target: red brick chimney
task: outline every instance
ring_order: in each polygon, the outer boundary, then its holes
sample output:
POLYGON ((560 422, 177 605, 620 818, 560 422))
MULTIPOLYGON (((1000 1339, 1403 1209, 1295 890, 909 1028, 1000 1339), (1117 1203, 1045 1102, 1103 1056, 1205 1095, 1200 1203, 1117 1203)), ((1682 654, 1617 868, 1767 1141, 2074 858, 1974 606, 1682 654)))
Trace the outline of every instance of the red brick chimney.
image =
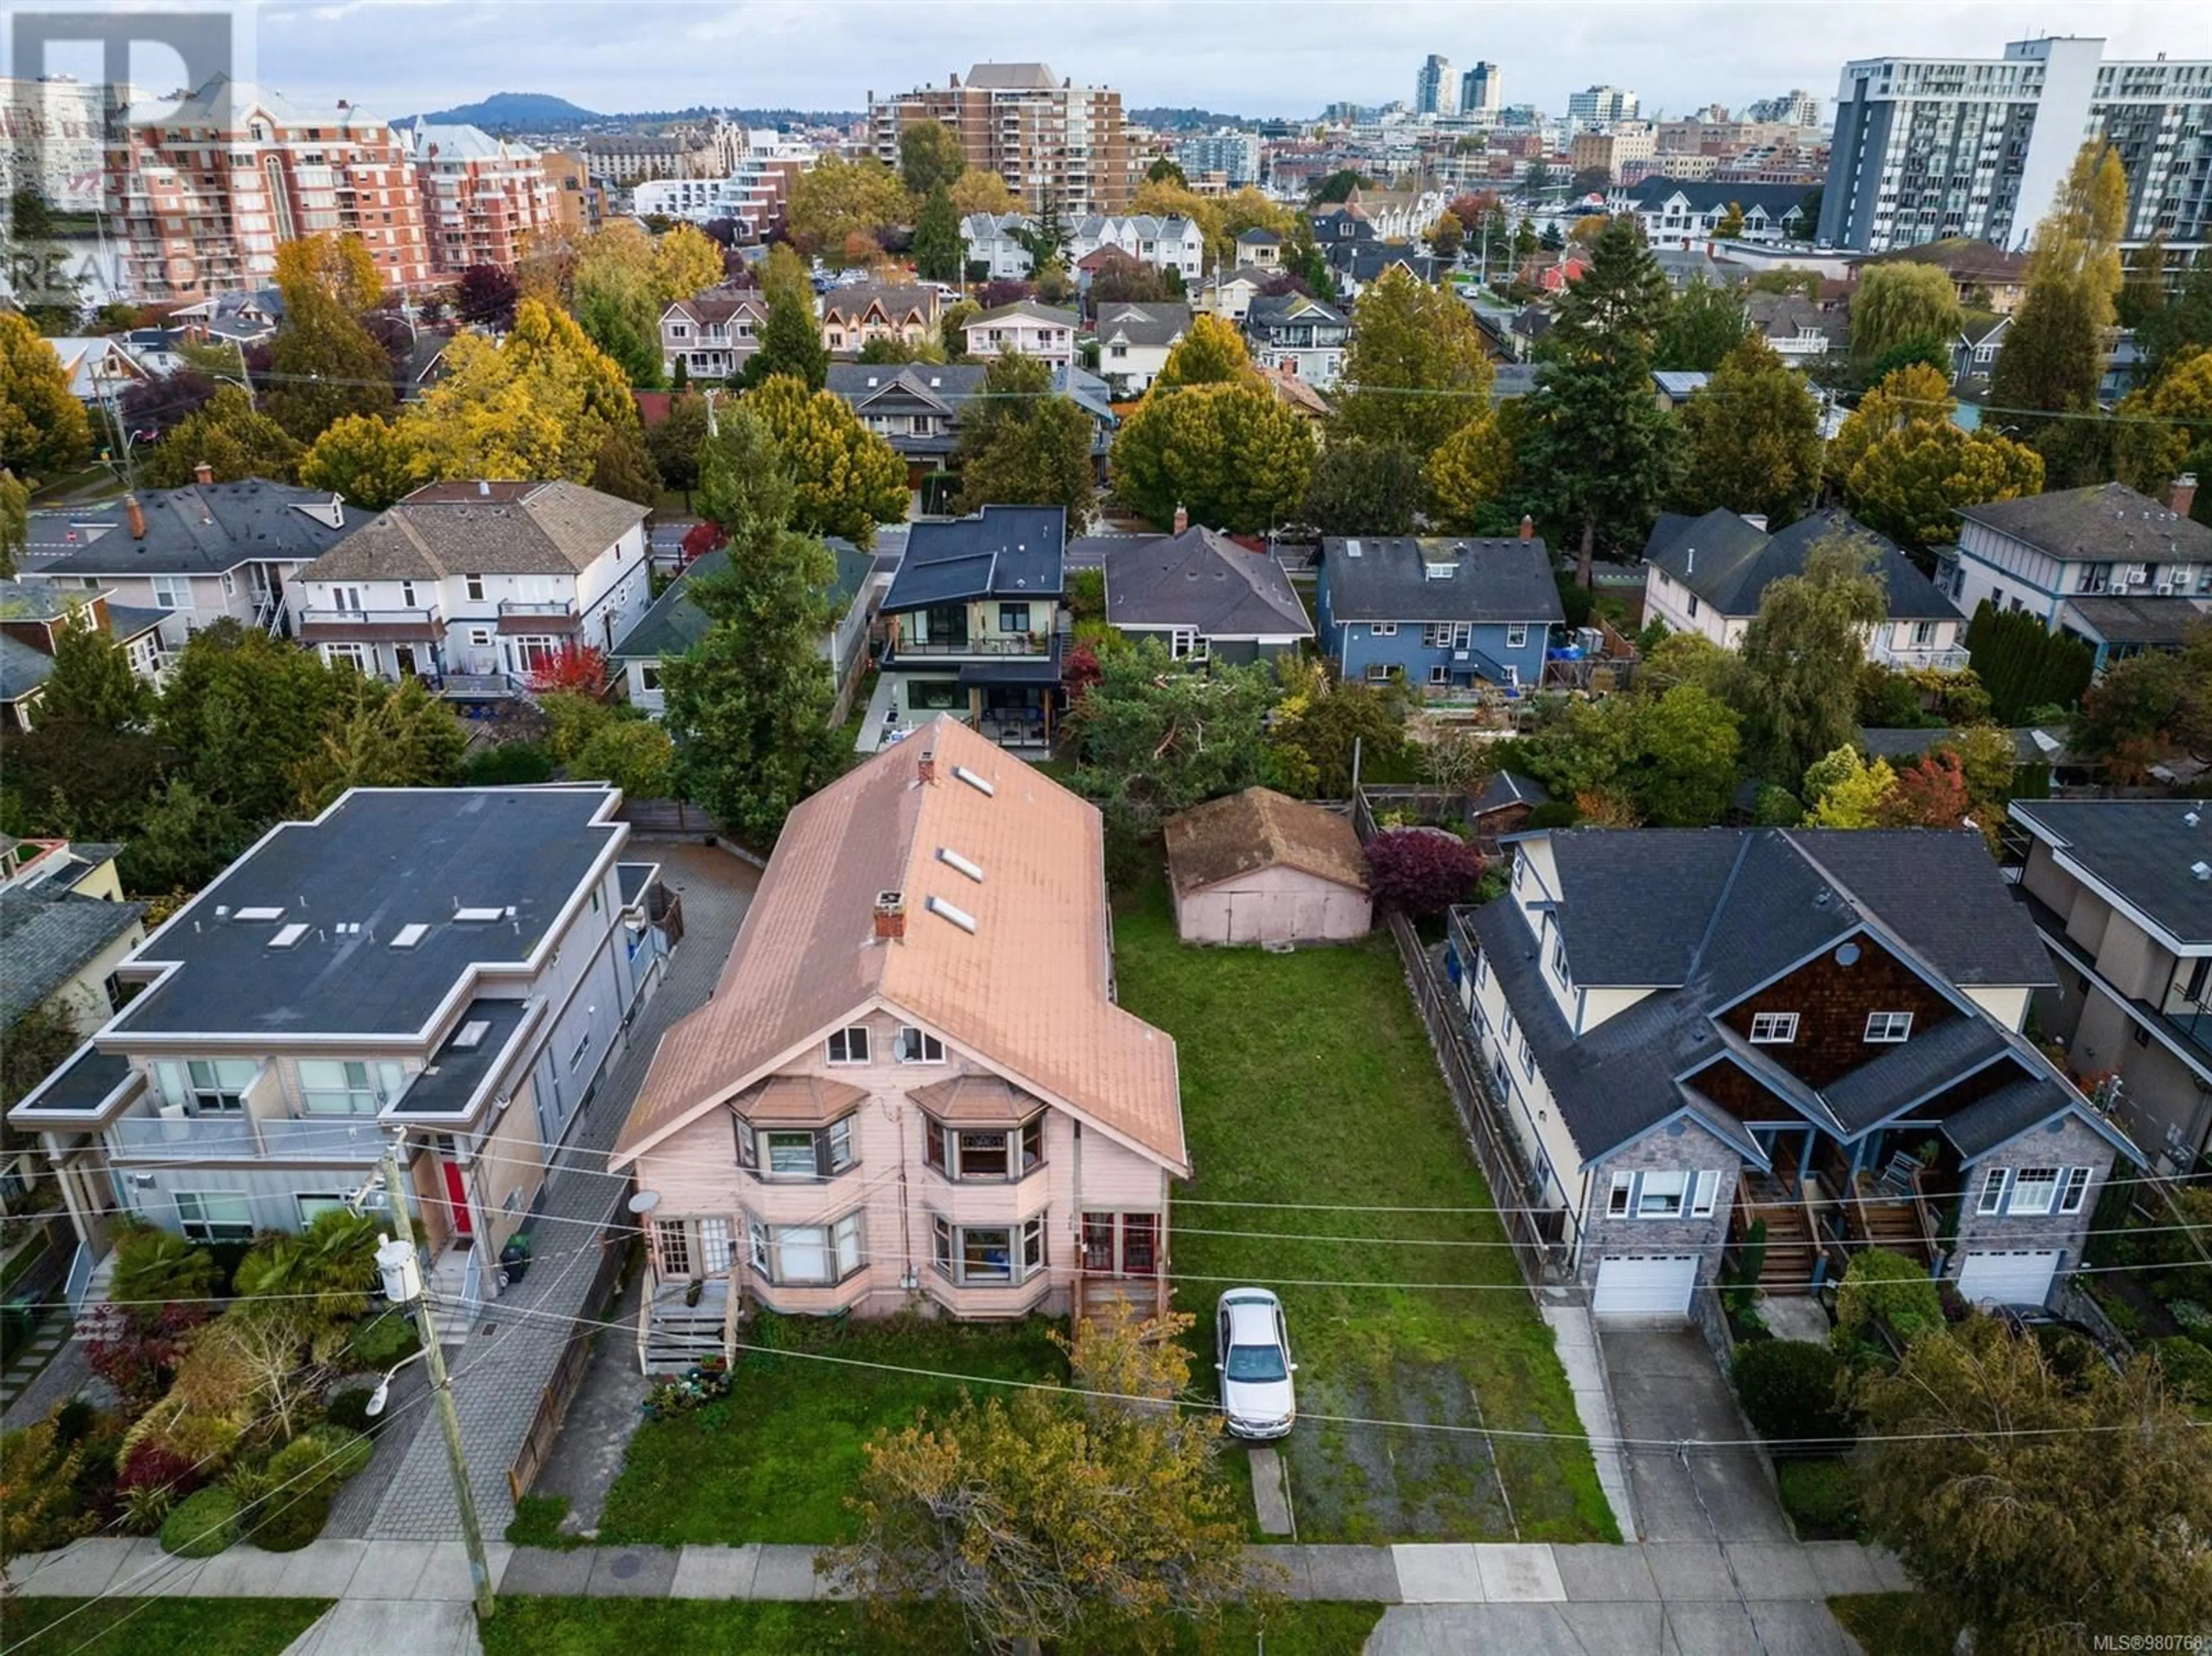
POLYGON ((125 508, 131 533, 134 539, 143 540, 146 534, 146 522, 142 505, 134 494, 125 497, 125 508))
POLYGON ((1176 510, 1173 521, 1173 533, 1179 535, 1186 531, 1190 525, 1187 508, 1179 504, 1176 510))
POLYGON ((2166 503, 2172 511, 2185 518, 2189 516, 2192 509, 2197 479, 2193 472, 2185 472, 2176 476, 2168 488, 2166 503))
POLYGON ((211 464, 203 460, 195 464, 194 471, 196 483, 202 488, 211 486, 215 481, 211 464))
POLYGON ((1519 527, 1519 538, 1524 541, 1531 540, 1534 537, 1534 525, 1532 517, 1524 514, 1519 527))
POLYGON ((902 940, 905 929, 905 911, 902 891, 884 891, 878 894, 873 910, 873 936, 879 940, 902 940))
POLYGON ((916 781, 924 784, 933 784, 936 777, 936 761, 933 747, 923 749, 918 758, 916 772, 916 781))

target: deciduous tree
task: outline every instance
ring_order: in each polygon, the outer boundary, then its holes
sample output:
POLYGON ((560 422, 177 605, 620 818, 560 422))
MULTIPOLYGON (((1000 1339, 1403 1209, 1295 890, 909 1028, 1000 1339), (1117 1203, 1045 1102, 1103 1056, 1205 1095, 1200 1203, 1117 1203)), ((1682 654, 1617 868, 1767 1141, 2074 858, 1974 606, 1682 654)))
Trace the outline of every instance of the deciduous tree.
POLYGON ((0 458, 33 485, 58 478, 83 465, 92 457, 91 433, 85 409, 70 393, 67 374, 56 349, 20 314, 0 311, 0 458))
POLYGON ((916 197, 926 197, 953 183, 967 168, 960 140, 951 129, 935 120, 921 120, 903 126, 899 133, 900 178, 908 192, 916 197))
POLYGON ((465 325, 501 331, 512 325, 521 288, 511 270, 495 264, 474 264, 464 270, 456 285, 455 316, 465 325))
POLYGON ((351 416, 337 420, 318 438, 299 464, 300 482, 310 487, 331 489, 355 505, 374 512, 392 505, 425 481, 427 470, 421 451, 394 422, 372 416, 351 416))
POLYGON ((1148 640, 1132 651, 1110 654, 1100 662, 1102 676, 1068 714, 1079 762, 1073 786, 1101 805, 1111 830, 1126 840, 1148 839, 1166 816, 1204 801, 1257 784, 1267 777, 1262 720, 1274 700, 1273 676, 1264 665, 1233 667, 1218 663, 1209 675, 1173 664, 1161 643, 1148 640))
POLYGON ((2033 449, 1986 428, 1968 434, 1948 422, 1915 422, 1877 440, 1858 460, 1845 480, 1844 497, 1853 513, 1866 525, 1910 547, 1923 549, 1952 541, 1958 534, 1958 508, 2035 494, 2045 482, 2042 459, 2033 449))
POLYGON ((29 488, 10 470, 0 468, 0 579, 13 579, 20 560, 27 547, 29 488))
POLYGON ((1419 458, 1401 445, 1345 435, 1326 444, 1314 464, 1303 508, 1306 522, 1323 535, 1402 536, 1412 533, 1429 485, 1419 458))
POLYGON ((1716 509, 1763 514, 1777 530, 1793 521, 1810 506, 1820 483, 1822 452, 1819 407, 1799 375, 1787 366, 1762 336, 1744 338, 1680 411, 1683 461, 1677 497, 1680 510, 1694 516, 1716 509))
POLYGON ((1040 360, 1003 350, 986 368, 981 397, 969 404, 955 452, 962 485, 954 508, 963 514, 991 503, 1063 507, 1070 535, 1081 532, 1095 507, 1097 494, 1091 449, 1096 428, 1091 416, 1066 396, 1052 394, 1050 368, 1040 360))
POLYGON ((1164 392, 1194 385, 1255 383, 1256 375, 1243 335, 1226 319, 1207 312, 1194 316, 1190 327, 1171 349, 1152 388, 1154 392, 1164 392))
POLYGON ((1869 370, 1895 351, 1933 345, 1946 356, 1966 320, 1951 276, 1938 265, 1899 259, 1870 264, 1861 271, 1852 298, 1850 314, 1851 362, 1865 382, 1875 378, 1869 370))
POLYGON ((793 183, 786 212, 786 223, 794 245, 832 264, 852 263, 848 239, 856 235, 873 240, 883 228, 906 221, 908 198, 897 174, 872 157, 848 160, 828 155, 793 183))
POLYGON ((659 309, 676 300, 689 297, 720 284, 726 273, 723 250, 698 227, 688 222, 680 222, 657 240, 653 249, 652 268, 656 330, 659 309))
POLYGON ((946 188, 954 205, 963 217, 975 214, 1004 214, 1016 210, 1018 205, 1000 173, 984 168, 972 168, 958 175, 946 188))
POLYGON ((1865 633, 1887 614, 1884 587, 1868 547, 1848 535, 1826 537, 1808 550, 1802 573, 1769 584, 1742 644, 1745 709, 1753 758, 1769 779, 1785 786, 1797 779, 1814 759, 1852 740, 1856 673, 1863 658, 1865 633))
POLYGON ((1715 371, 1745 337, 1747 326, 1744 300, 1739 289, 1713 284, 1699 275, 1677 294, 1668 307, 1655 339, 1653 366, 1660 370, 1715 371))
POLYGON ((836 535, 864 549, 872 543, 876 525, 902 520, 908 502, 904 463, 882 436, 866 428, 844 401, 825 390, 809 391, 799 379, 777 375, 747 394, 744 400, 777 447, 785 474, 795 485, 789 524, 800 535, 836 535))
POLYGON ((1808 804, 1807 822, 1814 827, 1863 830, 1887 825, 1893 816, 1896 774, 1885 758, 1869 762, 1849 743, 1837 747, 1806 769, 1802 794, 1808 804))
POLYGON ((611 428, 604 435, 587 482, 592 488, 649 508, 659 500, 662 482, 637 427, 631 426, 611 428))
POLYGON ((1486 515, 1496 513, 1517 478, 1517 460, 1513 440, 1499 415, 1486 410, 1458 428, 1432 455, 1430 461, 1428 511, 1438 527, 1462 532, 1476 531, 1486 515))
POLYGON ((1429 287, 1395 265, 1363 292, 1354 310, 1352 338, 1346 356, 1335 424, 1344 434, 1403 447, 1427 461, 1449 436, 1487 408, 1493 372, 1473 314, 1456 295, 1429 287))
POLYGON ((1452 906, 1470 901, 1480 880, 1484 864, 1474 847, 1449 831, 1431 826, 1388 828, 1374 834, 1364 846, 1372 896, 1417 920, 1436 918, 1452 906))
POLYGON ((257 410, 246 393, 235 386, 224 385, 198 411, 178 423, 141 464, 141 481, 155 488, 178 488, 194 482, 198 466, 204 463, 212 469, 214 481, 220 482, 258 477, 277 482, 291 482, 301 458, 301 446, 273 418, 257 410))
POLYGON ((1163 393, 1156 389, 1122 424, 1113 442, 1112 471, 1115 493, 1133 509, 1158 525, 1170 521, 1178 505, 1188 508, 1192 520, 1234 532, 1260 532, 1289 519, 1303 504, 1315 455, 1310 428, 1266 390, 1245 384, 1203 384, 1163 393))

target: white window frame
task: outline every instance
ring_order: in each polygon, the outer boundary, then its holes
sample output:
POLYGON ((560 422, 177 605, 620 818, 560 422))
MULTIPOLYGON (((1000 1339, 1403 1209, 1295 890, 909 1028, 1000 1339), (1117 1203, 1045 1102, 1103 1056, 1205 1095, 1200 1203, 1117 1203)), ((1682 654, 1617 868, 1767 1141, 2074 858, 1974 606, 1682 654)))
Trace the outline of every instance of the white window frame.
POLYGON ((914 1026, 901 1025, 897 1027, 895 1046, 896 1059, 900 1064, 942 1065, 947 1061, 942 1039, 914 1026))
POLYGON ((943 1215, 932 1214, 932 1259, 938 1272, 961 1287, 1017 1288, 1049 1270, 1044 1215, 995 1224, 959 1224, 943 1215), (971 1275, 967 1258, 969 1234, 975 1232, 1004 1233, 1007 1240, 1005 1274, 971 1275))
POLYGON ((861 1066, 869 1063, 871 1052, 868 1027, 864 1024, 855 1024, 831 1032, 825 1045, 827 1064, 842 1066, 861 1066))
POLYGON ((1788 1044, 1794 1042, 1800 1024, 1800 1014, 1793 1012, 1758 1012, 1753 1016, 1749 1040, 1753 1045, 1788 1044))
POLYGON ((1632 1216, 1639 1220, 1680 1219, 1687 1214, 1695 1179, 1693 1171, 1684 1169, 1651 1169, 1638 1175, 1632 1216), (1672 1200, 1673 1206, 1654 1207, 1651 1204, 1672 1200), (1678 1190, 1668 1187, 1675 1180, 1680 1181, 1678 1190))
POLYGON ((155 607, 171 612, 191 610, 194 606, 191 600, 190 578, 182 576, 156 575, 149 578, 153 601, 155 607))
POLYGON ((343 1193, 295 1192, 294 1199, 301 1228, 304 1231, 325 1212, 348 1208, 348 1197, 343 1193))
POLYGON ((1533 1078, 1536 1071, 1536 1065, 1532 1046, 1525 1032, 1521 1034, 1518 1045, 1519 1058, 1524 1074, 1533 1078))
POLYGON ((1370 634, 1371 637, 1395 637, 1398 630, 1398 625, 1395 622, 1370 623, 1370 634))
POLYGON ((2014 1171, 2011 1190, 2005 1210, 2008 1216, 2042 1216, 2055 1212, 2068 1169, 2054 1166, 2021 1167, 2014 1171))
POLYGON ((2011 1170, 2008 1168, 1996 1167, 1986 1169, 1982 1186, 1977 1198, 1975 1210, 1978 1216, 1994 1216, 2003 1212, 2011 1170))
POLYGON ((1388 682, 1390 676, 1390 665, 1384 663, 1370 663, 1365 666, 1364 677, 1368 682, 1388 682))
POLYGON ((1711 1217, 1716 1208, 1720 1175, 1717 1170, 1702 1169, 1695 1174, 1690 1210, 1692 1217, 1711 1217))
POLYGON ((1571 988, 1571 980, 1563 935, 1556 932, 1553 936, 1550 960, 1551 971, 1563 989, 1571 988))
POLYGON ((1865 1044, 1893 1044, 1907 1040, 1911 1034, 1914 1015, 1909 1011, 1875 1011, 1868 1015, 1863 1039, 1865 1044))
POLYGON ((1626 1172, 1616 1172, 1612 1174, 1607 1208, 1607 1217, 1626 1218, 1631 1216, 1633 1205, 1635 1174, 1626 1172))
POLYGON ((2059 1203, 2055 1211, 2063 1214, 2078 1214, 2083 1210, 2087 1191, 2094 1170, 2086 1166, 2075 1166, 2063 1170, 2059 1203))
POLYGON ((255 1229, 249 1198, 244 1192, 178 1191, 172 1193, 178 1216, 180 1233, 189 1240, 209 1243, 249 1240, 255 1229), (217 1218, 209 1210, 211 1203, 242 1214, 243 1217, 217 1218))
POLYGON ((1525 647, 1528 642, 1528 627, 1525 622, 1509 625, 1506 630, 1505 648, 1517 649, 1525 647))
POLYGON ((1431 686, 1448 687, 1450 682, 1450 670, 1448 664, 1438 663, 1430 665, 1428 681, 1431 686))

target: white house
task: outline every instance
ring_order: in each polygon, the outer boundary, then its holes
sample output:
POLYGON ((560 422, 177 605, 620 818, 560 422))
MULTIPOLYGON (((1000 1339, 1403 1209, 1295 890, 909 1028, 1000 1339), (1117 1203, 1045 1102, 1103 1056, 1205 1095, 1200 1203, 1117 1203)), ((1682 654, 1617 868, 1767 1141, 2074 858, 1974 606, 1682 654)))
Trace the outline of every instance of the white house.
POLYGON ((1123 397, 1142 396, 1165 367, 1169 354, 1191 328, 1191 310, 1186 304, 1171 303, 1110 303, 1099 307, 1096 330, 1099 348, 1099 370, 1123 397))
POLYGON ((711 291, 672 302, 662 313, 659 323, 664 373, 672 376, 680 361, 690 380, 725 380, 741 372, 758 346, 758 335, 766 320, 767 305, 757 294, 711 291))
POLYGON ((1970 614, 1985 598, 2000 610, 2027 610, 2055 631, 2066 627, 2069 610, 2081 599, 2109 597, 2139 599, 2212 597, 2212 531, 2187 515, 2194 494, 2194 478, 2176 481, 2172 504, 2163 504, 2117 482, 1963 508, 1958 547, 1942 551, 1937 575, 1960 607, 1970 614))
POLYGON ((986 359, 1009 349, 1021 355, 1039 358, 1057 369, 1073 367, 1079 318, 1076 312, 1024 300, 982 312, 968 321, 963 331, 968 355, 986 359))
POLYGON ((376 677, 522 679, 548 664, 569 642, 609 650, 649 604, 644 507, 568 482, 479 482, 428 484, 363 525, 300 573, 298 617, 301 637, 331 663, 343 662, 376 677))
MULTIPOLYGON (((1196 282, 1205 266, 1204 233, 1196 221, 1183 217, 1139 215, 1089 215, 1067 221, 1066 262, 1070 267, 1103 247, 1113 246, 1146 265, 1176 271, 1189 282, 1196 282)), ((1025 214, 971 214, 963 218, 962 228, 968 262, 985 264, 989 279, 1020 279, 1032 274, 1033 259, 1016 233, 1033 229, 1036 220, 1025 214)))

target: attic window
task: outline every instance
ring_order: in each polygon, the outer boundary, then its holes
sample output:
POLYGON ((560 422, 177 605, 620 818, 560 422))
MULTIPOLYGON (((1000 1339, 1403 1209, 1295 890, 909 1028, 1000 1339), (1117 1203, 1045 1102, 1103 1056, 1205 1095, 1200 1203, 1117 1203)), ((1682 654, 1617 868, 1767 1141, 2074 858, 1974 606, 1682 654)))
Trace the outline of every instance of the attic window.
POLYGON ((465 1024, 451 1042, 452 1048, 458 1051, 472 1051, 478 1047, 490 1031, 491 1026, 489 1020, 473 1020, 465 1024))
POLYGON ((427 933, 429 926, 422 923, 411 923, 404 926, 392 938, 390 946, 394 949, 405 949, 414 948, 427 933))
POLYGON ((1449 579, 1454 576, 1457 567, 1455 563, 1447 562, 1429 562, 1425 564, 1425 579, 1431 580, 1449 579))
POLYGON ((927 899, 927 905, 929 911, 947 920, 966 932, 973 934, 977 931, 977 921, 974 916, 940 898, 933 895, 927 899))
POLYGON ((984 876, 981 867, 972 860, 947 847, 939 847, 938 856, 940 860, 979 884, 982 883, 984 876))
POLYGON ((495 907, 463 907, 457 909, 453 917, 456 921, 483 923, 495 922, 502 918, 503 909, 495 907))
POLYGON ((271 937, 268 947, 276 949, 286 949, 293 947, 302 938, 309 928, 305 923, 293 923, 282 927, 271 937))
POLYGON ((952 767, 954 776, 987 797, 995 797, 995 786, 986 779, 963 766, 956 765, 952 767))

